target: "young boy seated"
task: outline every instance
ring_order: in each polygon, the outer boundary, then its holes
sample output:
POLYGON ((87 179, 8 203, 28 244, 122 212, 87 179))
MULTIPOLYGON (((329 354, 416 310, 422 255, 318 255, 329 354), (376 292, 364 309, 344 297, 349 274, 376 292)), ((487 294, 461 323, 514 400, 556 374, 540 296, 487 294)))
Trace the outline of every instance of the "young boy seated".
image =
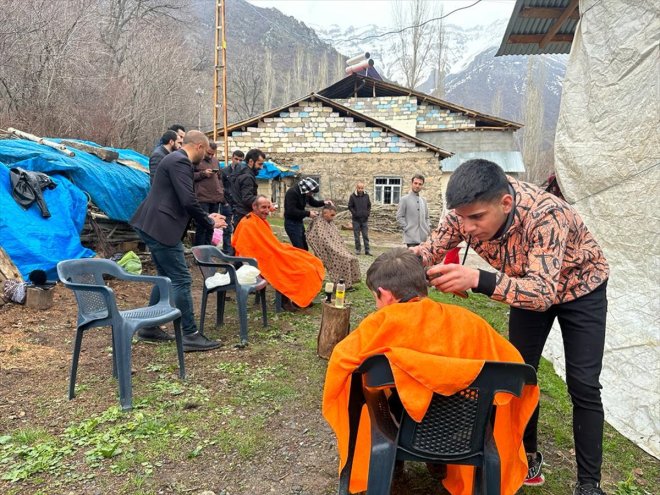
MULTIPOLYGON (((416 255, 403 247, 381 254, 367 271, 366 284, 374 295, 377 311, 366 317, 355 330, 336 346, 328 364, 323 397, 323 414, 337 436, 341 471, 347 459, 349 430, 348 409, 351 375, 367 357, 383 353, 389 360, 399 397, 408 414, 416 421, 422 420, 434 393, 450 395, 467 387, 481 371, 484 361, 523 362, 519 352, 483 319, 464 308, 435 302, 427 297, 427 282, 424 268, 416 255)), ((503 494, 514 494, 521 485, 527 473, 527 463, 522 441, 523 431, 538 402, 538 387, 526 386, 521 398, 499 397, 495 428, 495 438, 501 460, 501 490, 503 494)), ((369 418, 365 406, 361 417, 350 484, 351 494, 366 490, 370 447, 369 418)), ((473 466, 448 466, 444 486, 453 494, 472 493, 473 466)))

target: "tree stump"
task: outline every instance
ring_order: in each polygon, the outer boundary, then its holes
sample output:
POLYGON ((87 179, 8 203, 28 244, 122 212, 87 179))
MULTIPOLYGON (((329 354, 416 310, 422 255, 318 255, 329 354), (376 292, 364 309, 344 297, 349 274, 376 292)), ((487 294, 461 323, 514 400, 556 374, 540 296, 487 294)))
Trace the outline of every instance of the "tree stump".
POLYGON ((317 341, 317 352, 318 356, 324 359, 329 359, 335 345, 348 335, 350 328, 350 305, 340 308, 335 307, 334 304, 330 304, 324 301, 322 305, 321 323, 317 341))
POLYGON ((30 308, 40 310, 49 309, 53 304, 53 288, 52 286, 48 288, 28 287, 26 293, 26 300, 25 305, 30 308))

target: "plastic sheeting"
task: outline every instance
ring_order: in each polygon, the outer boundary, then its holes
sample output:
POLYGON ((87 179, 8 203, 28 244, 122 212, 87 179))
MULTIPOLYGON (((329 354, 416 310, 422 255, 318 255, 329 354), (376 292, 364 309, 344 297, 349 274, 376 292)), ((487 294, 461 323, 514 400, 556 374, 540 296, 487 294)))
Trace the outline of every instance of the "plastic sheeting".
MULTIPOLYGON (((263 162, 263 167, 257 175, 257 179, 261 179, 266 180, 273 179, 281 177, 285 177, 294 176, 299 172, 299 168, 296 164, 290 168, 282 167, 270 161, 263 162)), ((225 164, 223 160, 219 165, 222 168, 224 168, 225 164)))
MULTIPOLYGON (((70 158, 51 148, 28 140, 0 140, 0 161, 10 167, 21 167, 27 170, 43 172, 48 174, 59 173, 70 179, 73 184, 89 195, 95 205, 113 220, 128 221, 147 194, 150 186, 149 175, 138 170, 112 162, 106 162, 91 154, 80 150, 74 150, 75 156, 70 158)), ((148 158, 132 150, 114 149, 122 159, 134 161, 148 170, 148 158)), ((95 147, 95 143, 80 141, 95 147)))
MULTIPOLYGON (((606 420, 622 433, 655 457, 660 457, 660 305, 658 295, 660 276, 659 210, 660 186, 660 124, 658 68, 660 35, 658 3, 645 0, 622 0, 615 2, 581 0, 579 7, 581 19, 577 27, 564 82, 555 146, 557 176, 562 190, 569 202, 575 206, 603 248, 611 267, 607 334, 601 379, 606 420)), ((554 329, 545 353, 560 373, 564 373, 564 360, 560 334, 554 329)))
POLYGON ((53 190, 43 190, 44 199, 52 214, 51 218, 43 218, 36 204, 25 210, 11 197, 11 189, 9 168, 0 163, 0 245, 5 249, 25 280, 31 271, 38 269, 45 270, 49 279, 56 279, 56 265, 60 260, 95 256, 94 252, 82 246, 80 242, 80 235, 85 219, 87 208, 87 196, 66 179, 56 174, 50 176, 57 185, 53 190))

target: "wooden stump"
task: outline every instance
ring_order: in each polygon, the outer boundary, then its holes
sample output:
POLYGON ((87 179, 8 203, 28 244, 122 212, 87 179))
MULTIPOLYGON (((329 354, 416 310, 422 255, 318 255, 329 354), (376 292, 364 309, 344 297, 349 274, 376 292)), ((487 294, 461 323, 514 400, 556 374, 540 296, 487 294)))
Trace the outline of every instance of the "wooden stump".
POLYGON ((4 249, 0 246, 0 307, 4 305, 5 301, 3 297, 3 291, 4 281, 12 279, 22 281, 22 278, 17 268, 14 264, 9 256, 4 249))
POLYGON ((53 304, 53 292, 52 287, 45 289, 33 287, 27 287, 25 306, 35 309, 42 310, 49 309, 53 304))
POLYGON ((329 359, 335 345, 348 335, 350 328, 350 304, 340 309, 333 305, 323 301, 322 306, 321 324, 318 336, 317 345, 317 352, 318 356, 325 359, 329 359))

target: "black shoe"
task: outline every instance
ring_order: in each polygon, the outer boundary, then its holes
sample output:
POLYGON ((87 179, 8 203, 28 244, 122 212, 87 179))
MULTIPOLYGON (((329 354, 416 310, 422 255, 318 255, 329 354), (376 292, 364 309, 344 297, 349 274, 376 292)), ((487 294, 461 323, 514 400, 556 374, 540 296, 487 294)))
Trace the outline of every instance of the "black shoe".
POLYGON ((369 252, 365 252, 365 255, 368 256, 374 256, 369 252))
POLYGON ((147 327, 137 330, 137 340, 147 342, 160 342, 171 341, 175 340, 175 337, 170 335, 158 327, 147 327))
POLYGON ((582 484, 578 483, 574 490, 573 495, 606 495, 602 490, 598 484, 586 483, 582 484))
POLYGON ((210 350, 220 347, 221 343, 219 342, 210 340, 203 335, 196 331, 195 333, 187 335, 183 335, 183 348, 184 352, 198 352, 210 350))

